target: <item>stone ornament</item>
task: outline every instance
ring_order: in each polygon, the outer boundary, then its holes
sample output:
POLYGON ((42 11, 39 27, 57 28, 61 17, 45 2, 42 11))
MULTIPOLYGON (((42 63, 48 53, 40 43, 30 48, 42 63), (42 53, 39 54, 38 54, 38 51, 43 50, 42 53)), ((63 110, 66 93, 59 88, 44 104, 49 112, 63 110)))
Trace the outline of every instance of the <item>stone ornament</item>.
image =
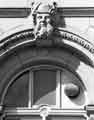
POLYGON ((57 16, 56 18, 57 14, 57 3, 54 2, 53 5, 48 4, 46 3, 44 4, 40 2, 40 3, 34 5, 34 2, 32 6, 33 6, 32 9, 32 14, 34 26, 34 31, 36 39, 49 39, 49 35, 51 37, 54 31, 54 29, 57 25, 57 19, 56 21, 57 16))
POLYGON ((67 83, 64 87, 64 91, 67 96, 71 98, 74 98, 78 96, 80 92, 80 90, 79 86, 73 83, 67 83))
POLYGON ((31 11, 32 9, 32 15, 34 15, 38 13, 39 12, 45 13, 46 12, 51 14, 55 14, 57 10, 57 3, 55 2, 53 2, 53 5, 41 3, 41 2, 36 3, 32 2, 31 11))
POLYGON ((50 109, 51 108, 47 105, 42 105, 40 108, 40 115, 42 118, 42 120, 46 120, 46 117, 49 115, 50 109))

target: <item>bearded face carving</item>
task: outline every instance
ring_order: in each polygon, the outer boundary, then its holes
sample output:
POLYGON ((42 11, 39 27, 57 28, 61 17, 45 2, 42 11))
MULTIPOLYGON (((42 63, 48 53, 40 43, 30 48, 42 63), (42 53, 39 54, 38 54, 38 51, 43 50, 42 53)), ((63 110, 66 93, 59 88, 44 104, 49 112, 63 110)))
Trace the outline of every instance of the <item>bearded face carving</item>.
POLYGON ((36 38, 38 37, 39 38, 45 38, 46 37, 47 38, 52 35, 54 29, 55 21, 54 15, 56 14, 54 14, 56 9, 55 10, 55 5, 54 7, 48 4, 41 4, 41 3, 37 5, 37 8, 36 6, 34 10, 33 8, 33 14, 32 14, 34 18, 35 22, 34 21, 35 29, 34 27, 35 31, 34 30, 36 38))
POLYGON ((48 14, 37 14, 36 18, 36 22, 35 31, 36 36, 41 37, 45 36, 48 37, 52 34, 53 30, 53 25, 51 24, 52 22, 51 16, 48 14))

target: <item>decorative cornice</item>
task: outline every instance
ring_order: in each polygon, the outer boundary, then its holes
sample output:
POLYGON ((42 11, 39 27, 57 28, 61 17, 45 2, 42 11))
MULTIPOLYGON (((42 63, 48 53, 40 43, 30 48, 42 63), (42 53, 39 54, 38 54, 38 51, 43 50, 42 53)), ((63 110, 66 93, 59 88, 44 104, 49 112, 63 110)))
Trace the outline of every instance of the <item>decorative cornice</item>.
MULTIPOLYGON (((94 7, 60 7, 62 8, 58 8, 58 14, 59 12, 62 16, 67 17, 94 17, 94 7)), ((0 8, 0 18, 21 18, 28 17, 31 11, 31 8, 0 8)))

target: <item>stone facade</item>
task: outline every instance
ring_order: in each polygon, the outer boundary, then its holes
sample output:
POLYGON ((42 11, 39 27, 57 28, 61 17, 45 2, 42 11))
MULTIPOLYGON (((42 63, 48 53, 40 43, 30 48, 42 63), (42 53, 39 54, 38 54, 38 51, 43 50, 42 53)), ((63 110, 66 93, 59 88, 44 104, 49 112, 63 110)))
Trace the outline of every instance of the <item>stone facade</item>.
MULTIPOLYGON (((64 27, 57 29, 61 33, 57 36, 53 36, 54 39, 35 39, 32 27, 33 29, 32 17, 30 13, 27 17, 21 18, 0 18, 0 102, 1 106, 0 107, 0 111, 1 119, 14 119, 15 115, 20 119, 26 119, 23 117, 32 117, 30 119, 41 119, 45 120, 54 119, 62 119, 66 120, 73 119, 94 120, 94 97, 93 93, 94 89, 94 35, 94 15, 89 15, 84 9, 86 17, 81 15, 77 16, 72 14, 72 12, 69 14, 72 16, 65 15, 63 18, 64 27), (49 79, 45 78, 46 73, 44 71, 49 70, 54 76, 54 69, 56 76, 56 83, 50 84, 53 86, 53 90, 51 87, 46 88, 46 83, 49 87, 49 84, 41 81, 37 84, 37 79, 34 85, 34 80, 38 78, 33 75, 38 74, 38 76, 41 72, 37 73, 38 70, 42 71, 45 74, 41 77, 49 81, 49 79), (16 87, 19 85, 14 81, 20 80, 19 84, 24 86, 27 78, 29 78, 29 91, 25 85, 25 89, 21 88, 24 92, 24 94, 22 91, 18 91, 18 95, 16 98, 16 87), (55 96, 56 93, 56 105, 43 104, 40 102, 46 100, 49 104, 50 98, 55 96), (20 92, 22 92, 23 94, 22 98, 26 99, 24 95, 27 89, 28 93, 27 91, 29 101, 28 104, 28 108, 26 103, 21 99, 20 92), (42 95, 49 91, 52 92, 44 98, 38 100, 38 94, 40 99, 42 95), (43 92, 44 93, 39 92, 44 89, 43 88, 48 89, 43 92), (44 87, 40 89, 40 85, 41 82, 44 87), (35 94, 35 98, 32 99, 32 95, 30 94, 35 94), (24 73, 30 76, 28 77, 24 76, 24 73), (12 108, 11 105, 17 106, 12 108), (15 102, 13 101, 18 101, 19 104, 15 102), (31 102, 35 100, 35 103, 31 102), (21 101, 19 102, 19 97, 21 101), (35 85, 35 88, 32 87, 35 85), (10 94, 10 96, 7 95, 10 94)), ((94 4, 94 0, 88 0, 86 1, 82 0, 78 1, 72 0, 67 0, 59 1, 59 6, 66 9, 70 9, 77 8, 80 12, 81 7, 89 9, 93 8, 94 4)), ((0 6, 4 8, 5 7, 23 7, 30 8, 30 1, 24 0, 22 3, 22 0, 13 2, 14 1, 10 0, 7 3, 6 0, 1 0, 0 6)), ((21 90, 19 86, 17 90, 21 90)))

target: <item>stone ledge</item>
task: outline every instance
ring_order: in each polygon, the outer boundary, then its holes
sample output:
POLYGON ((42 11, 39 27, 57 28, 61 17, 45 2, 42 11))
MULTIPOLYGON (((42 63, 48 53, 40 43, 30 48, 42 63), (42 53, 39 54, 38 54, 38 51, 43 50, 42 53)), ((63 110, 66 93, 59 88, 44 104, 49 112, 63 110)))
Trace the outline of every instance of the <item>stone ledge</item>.
MULTIPOLYGON (((68 17, 94 17, 94 7, 60 7, 62 8, 58 8, 58 14, 59 12, 61 16, 68 17)), ((0 18, 24 18, 29 16, 31 12, 31 8, 0 8, 0 18)))

